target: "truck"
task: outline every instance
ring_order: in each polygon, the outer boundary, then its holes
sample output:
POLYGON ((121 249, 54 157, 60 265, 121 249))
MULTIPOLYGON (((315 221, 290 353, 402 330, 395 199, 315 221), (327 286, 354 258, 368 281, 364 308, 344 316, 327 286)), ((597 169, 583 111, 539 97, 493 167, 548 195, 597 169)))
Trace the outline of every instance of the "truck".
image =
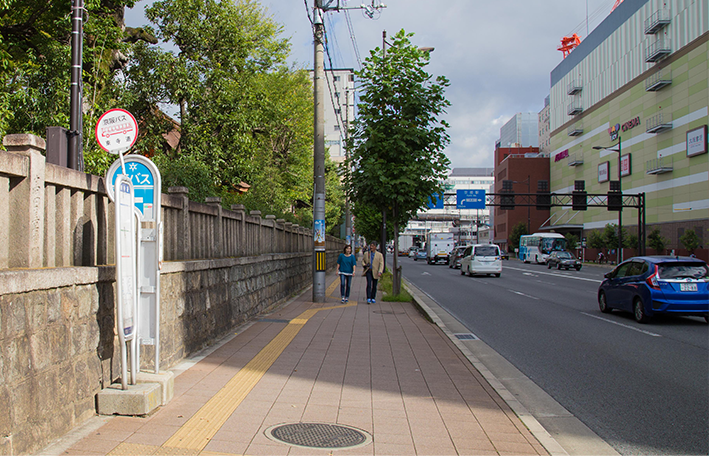
POLYGON ((435 264, 441 261, 447 264, 449 252, 454 248, 454 234, 450 232, 431 232, 426 234, 426 248, 427 264, 435 264))
POLYGON ((414 246, 414 235, 400 235, 398 238, 398 249, 399 255, 408 255, 410 247, 414 246))

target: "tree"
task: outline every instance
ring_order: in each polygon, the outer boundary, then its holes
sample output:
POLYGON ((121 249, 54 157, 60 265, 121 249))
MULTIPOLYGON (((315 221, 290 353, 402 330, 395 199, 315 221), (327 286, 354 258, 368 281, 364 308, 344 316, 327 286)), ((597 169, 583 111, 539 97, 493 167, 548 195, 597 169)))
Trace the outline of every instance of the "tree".
POLYGON ((599 231, 595 230, 590 232, 589 231, 587 244, 591 248, 597 249, 601 250, 605 248, 605 240, 603 235, 599 231))
POLYGON ((567 245, 567 249, 570 250, 576 249, 579 242, 579 237, 573 233, 569 232, 565 234, 566 243, 567 245))
POLYGON ((691 254, 694 253, 694 250, 700 247, 700 240, 696 232, 692 229, 686 229, 680 237, 680 241, 683 245, 691 254))
MULTIPOLYGON (((449 104, 443 93, 450 82, 441 75, 434 80, 424 69, 429 62, 429 54, 413 45, 410 40, 413 35, 402 30, 393 37, 393 43, 386 53, 377 48, 371 52, 358 75, 361 83, 359 114, 350 133, 348 144, 351 154, 343 169, 352 170, 343 177, 351 200, 377 208, 382 214, 393 222, 394 232, 420 209, 425 207, 431 195, 442 192, 449 161, 443 151, 449 140, 446 122, 439 119, 449 104)), ((397 250, 394 255, 395 277, 397 279, 397 250)), ((394 279, 395 295, 399 290, 399 281, 394 279)))
POLYGON ((607 224, 605 227, 602 235, 604 240, 604 248, 611 249, 618 249, 618 232, 617 234, 618 229, 616 224, 607 224))
POLYGON ((527 226, 525 222, 520 222, 513 226, 508 239, 508 251, 514 251, 514 249, 518 248, 520 243, 520 238, 521 236, 529 234, 527 230, 527 226))
POLYGON ((667 239, 663 237, 658 229, 653 229, 647 237, 647 246, 656 250, 660 255, 664 251, 667 243, 667 239))

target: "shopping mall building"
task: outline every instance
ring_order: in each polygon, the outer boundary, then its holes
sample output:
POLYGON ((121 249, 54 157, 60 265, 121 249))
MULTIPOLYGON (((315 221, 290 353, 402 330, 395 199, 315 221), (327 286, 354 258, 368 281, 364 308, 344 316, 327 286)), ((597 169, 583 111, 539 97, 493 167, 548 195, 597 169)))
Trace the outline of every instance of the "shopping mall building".
MULTIPOLYGON (((645 194, 645 213, 647 233, 657 228, 668 241, 667 249, 681 249, 679 238, 684 231, 692 229, 699 235, 704 250, 708 244, 708 0, 625 0, 552 71, 550 101, 550 188, 554 193, 573 193, 576 181, 584 181, 586 193, 605 194, 610 190, 611 181, 621 180, 623 194, 645 194)), ((578 212, 564 206, 552 209, 546 229, 561 232, 571 231, 585 235, 591 230, 618 223, 618 213, 600 207, 578 212)), ((635 233, 638 226, 638 211, 634 208, 623 208, 623 226, 635 233)))

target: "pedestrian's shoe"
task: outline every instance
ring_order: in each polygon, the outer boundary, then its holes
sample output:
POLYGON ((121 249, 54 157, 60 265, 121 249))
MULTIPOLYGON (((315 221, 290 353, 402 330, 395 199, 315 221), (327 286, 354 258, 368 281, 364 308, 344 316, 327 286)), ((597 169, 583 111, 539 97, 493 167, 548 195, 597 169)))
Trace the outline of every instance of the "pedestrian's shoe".
POLYGON ((348 298, 345 298, 344 301, 346 304, 348 302, 348 298))
POLYGON ((345 298, 341 298, 341 303, 344 303, 346 301, 345 298))

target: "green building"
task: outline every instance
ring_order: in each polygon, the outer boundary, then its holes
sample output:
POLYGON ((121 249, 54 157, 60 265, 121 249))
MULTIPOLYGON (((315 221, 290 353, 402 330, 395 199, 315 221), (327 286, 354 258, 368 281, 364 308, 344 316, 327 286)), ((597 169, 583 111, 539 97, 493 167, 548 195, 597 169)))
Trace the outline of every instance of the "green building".
MULTIPOLYGON (((687 230, 694 230, 702 240, 697 255, 707 260, 708 226, 708 0, 625 0, 552 71, 550 99, 550 187, 554 193, 572 193, 576 181, 584 181, 587 193, 607 194, 611 181, 617 181, 621 169, 621 187, 624 194, 645 194, 647 233, 657 228, 668 241, 666 249, 684 253, 679 237, 687 230)), ((585 211, 557 207, 552 210, 550 220, 545 228, 560 232, 570 231, 587 236, 590 231, 618 223, 618 213, 602 208, 590 208, 585 211)), ((626 207, 623 211, 623 226, 635 234, 638 226, 638 210, 626 207)), ((636 252, 626 251, 626 258, 636 252)))

